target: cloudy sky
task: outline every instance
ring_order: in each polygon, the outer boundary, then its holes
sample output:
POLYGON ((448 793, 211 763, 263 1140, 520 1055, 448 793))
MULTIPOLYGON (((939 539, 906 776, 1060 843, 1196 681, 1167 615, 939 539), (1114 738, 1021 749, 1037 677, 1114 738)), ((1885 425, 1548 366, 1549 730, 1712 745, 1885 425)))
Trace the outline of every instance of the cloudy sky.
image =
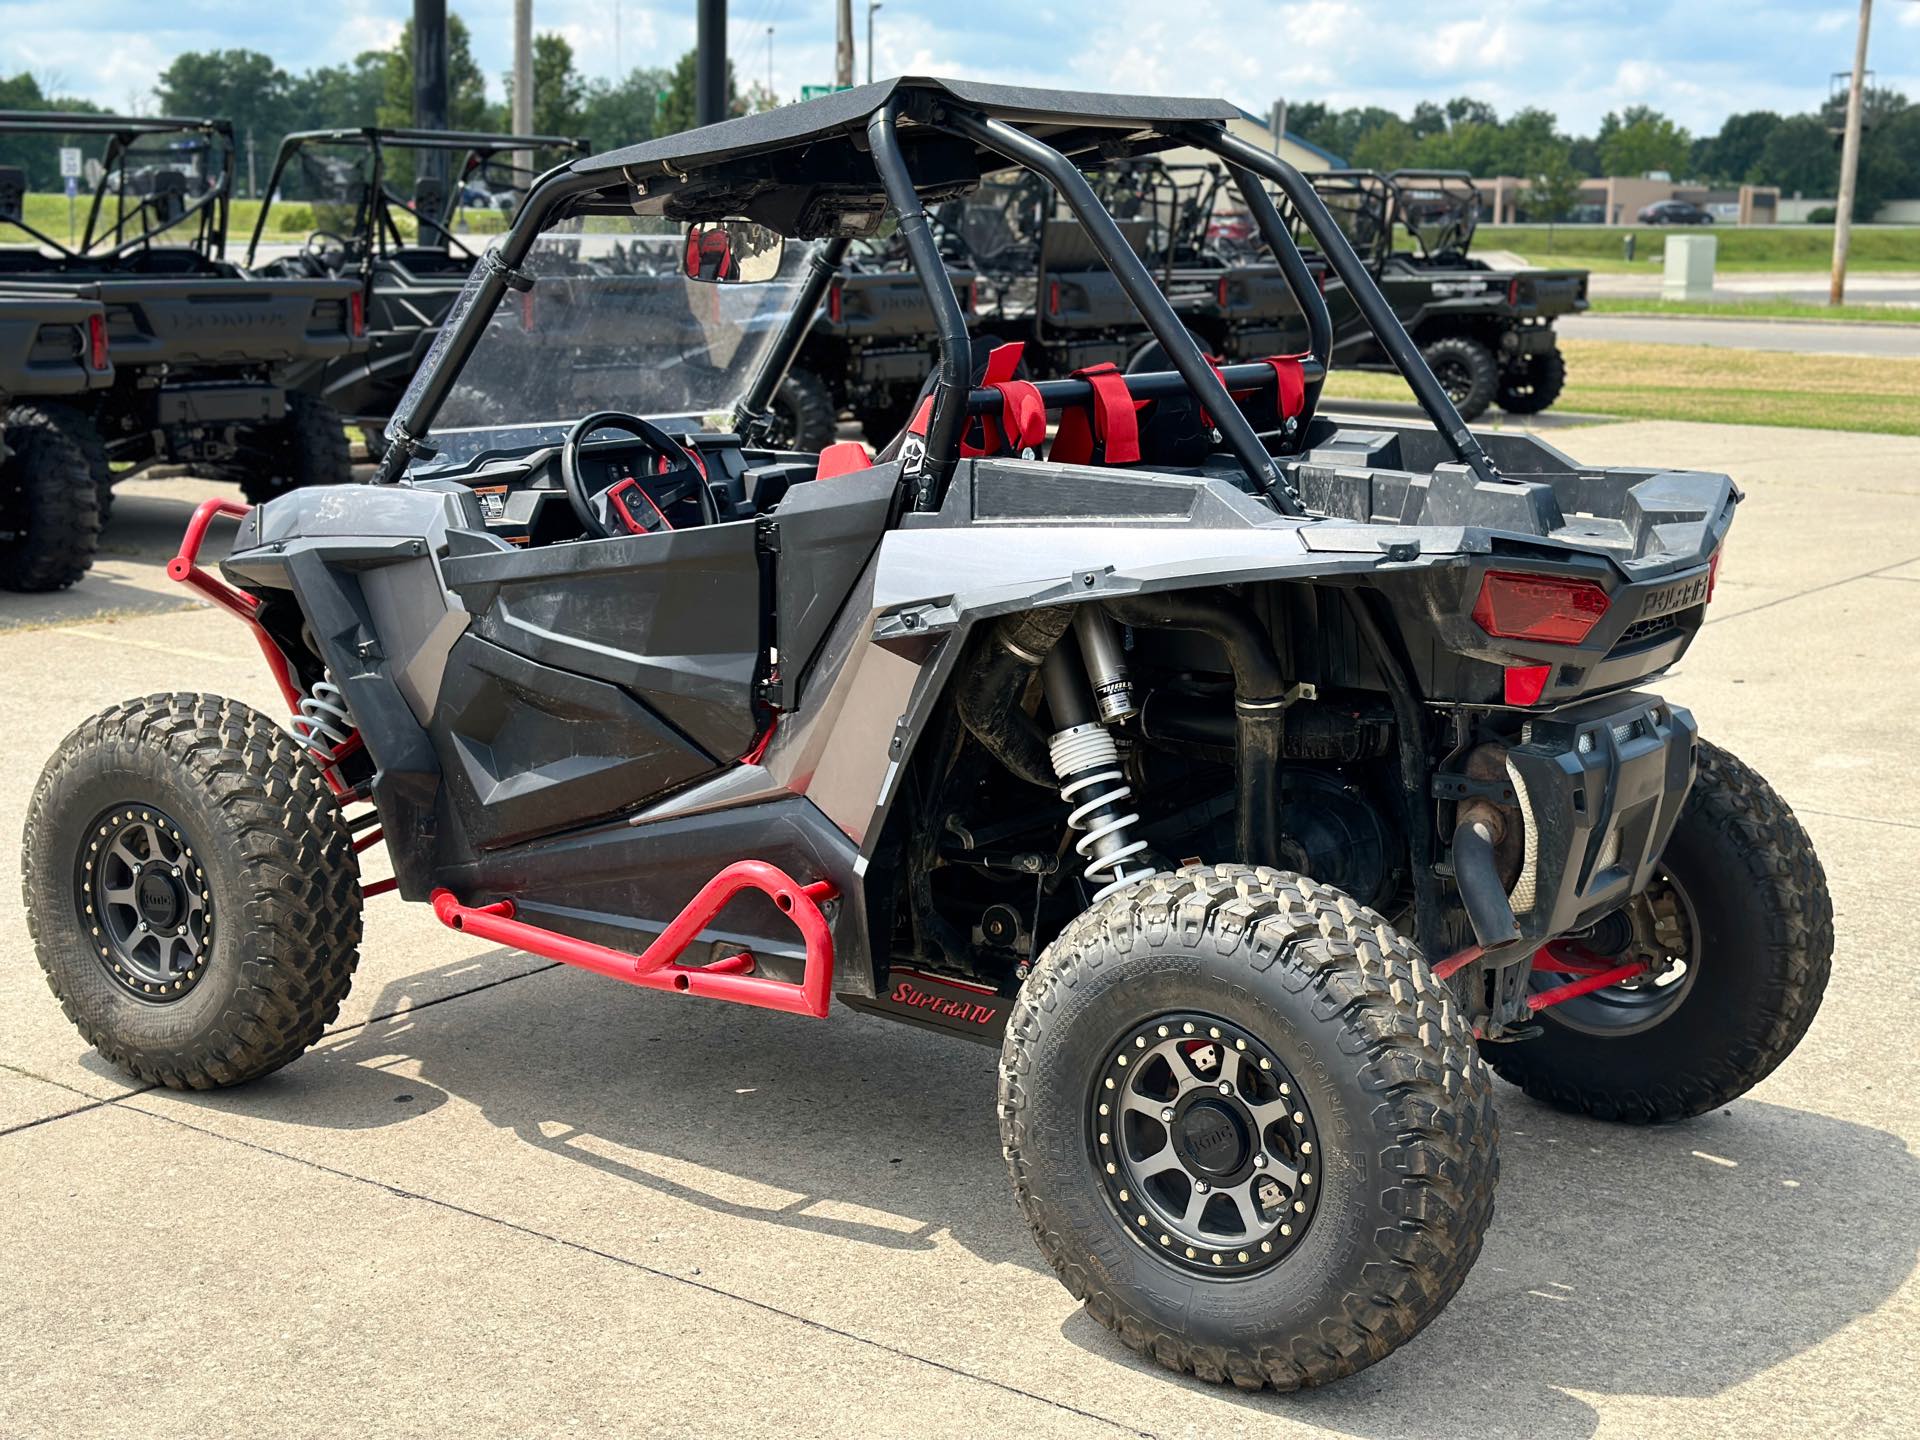
MULTIPOLYGON (((1767 108, 1789 113, 1810 108, 1828 95, 1832 73, 1850 67, 1856 5, 1844 0, 1459 0, 1431 6, 1400 0, 1244 0, 1202 7, 1165 0, 887 0, 876 20, 876 73, 956 74, 1066 87, 1223 96, 1259 112, 1278 96, 1409 109, 1415 101, 1469 93, 1505 112, 1531 104, 1551 109, 1568 131, 1590 131, 1605 111, 1641 101, 1661 107, 1697 131, 1713 132, 1731 111, 1767 108)), ((153 79, 181 50, 242 47, 265 51, 290 70, 341 61, 366 48, 391 42, 411 9, 411 0, 344 0, 292 5, 263 0, 0 0, 0 74, 29 70, 55 87, 114 108, 150 108, 153 79)), ((535 28, 565 33, 586 73, 612 76, 623 66, 667 64, 693 43, 693 0, 535 0, 535 28)), ((783 97, 832 77, 832 0, 731 0, 730 45, 741 82, 768 76, 770 25, 773 84, 783 97)), ((1878 8, 1869 63, 1879 82, 1920 97, 1920 2, 1885 0, 1878 8)), ((451 0, 470 25, 495 98, 510 62, 512 0, 451 0)), ((855 0, 859 68, 864 74, 864 0, 855 0)))

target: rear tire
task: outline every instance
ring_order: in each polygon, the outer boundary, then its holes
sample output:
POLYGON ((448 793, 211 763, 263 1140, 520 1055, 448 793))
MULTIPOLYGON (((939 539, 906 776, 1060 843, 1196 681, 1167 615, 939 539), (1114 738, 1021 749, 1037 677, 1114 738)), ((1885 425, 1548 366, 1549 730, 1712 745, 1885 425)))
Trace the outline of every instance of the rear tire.
POLYGON ((361 897, 352 842, 338 805, 308 754, 286 731, 244 705, 212 696, 175 693, 126 702, 84 722, 64 740, 34 790, 24 831, 23 884, 29 932, 51 989, 83 1037, 106 1059, 140 1080, 179 1089, 203 1089, 251 1080, 291 1061, 320 1037, 349 989, 361 933, 361 897))
POLYGON ((351 453, 341 417, 326 400, 300 391, 287 395, 287 412, 279 424, 261 433, 256 444, 262 454, 260 462, 244 470, 239 478, 243 496, 256 505, 291 490, 314 485, 346 484, 352 481, 351 453))
POLYGON ((827 384, 812 371, 796 366, 789 371, 775 395, 771 407, 775 425, 769 444, 816 454, 835 441, 838 423, 837 409, 827 384))
POLYGON ((92 415, 72 405, 46 404, 39 406, 83 453, 95 482, 99 527, 102 532, 106 529, 112 509, 114 476, 106 444, 92 415))
POLYGON ((1529 415, 1545 411, 1558 399, 1564 387, 1566 376, 1565 358, 1557 347, 1525 357, 1519 364, 1503 373, 1499 383, 1498 404, 1509 414, 1529 415))
POLYGON ((21 592, 42 592, 66 588, 79 580, 93 564, 99 535, 98 492, 84 452, 63 430, 56 417, 41 407, 21 404, 7 413, 0 449, 0 589, 21 592))
POLYGON ((1727 752, 1704 741, 1698 745, 1699 772, 1661 863, 1684 899, 1694 937, 1685 991, 1639 1020, 1634 1005, 1657 997, 1612 990, 1539 1013, 1543 1034, 1530 1040, 1484 1047, 1496 1074, 1559 1109, 1633 1124, 1677 1121, 1723 1106, 1769 1075, 1796 1048, 1818 1010, 1832 965, 1833 915, 1826 880, 1812 843, 1788 806, 1758 774, 1727 752))
POLYGON ((1449 395, 1463 420, 1470 422, 1484 413, 1495 399, 1499 381, 1498 365, 1488 347, 1466 336, 1446 336, 1425 346, 1421 353, 1449 395))
POLYGON ((1167 1368, 1247 1388, 1297 1389, 1342 1378, 1383 1357, 1418 1332, 1455 1294, 1478 1255, 1491 1214, 1498 1167, 1491 1081, 1451 996, 1381 917, 1325 884, 1266 868, 1194 865, 1135 884, 1089 909, 1046 948, 1020 994, 1002 1046, 1000 1127, 1017 1199, 1048 1263, 1094 1319, 1167 1368), (1165 1101, 1152 1094, 1169 1033, 1195 1070, 1194 1088, 1165 1101), (1162 1183, 1181 1184, 1172 1170, 1147 1174, 1177 1147, 1189 1157, 1184 1205, 1203 1207, 1183 1235, 1162 1183), (1218 1050, 1211 1060, 1179 1037, 1192 1016, 1194 1044, 1218 1050), (1216 1101, 1206 1071, 1227 1084, 1216 1101), (1221 1124, 1238 1136, 1224 1152, 1221 1124), (1192 1128, 1203 1104, 1217 1111, 1192 1128))

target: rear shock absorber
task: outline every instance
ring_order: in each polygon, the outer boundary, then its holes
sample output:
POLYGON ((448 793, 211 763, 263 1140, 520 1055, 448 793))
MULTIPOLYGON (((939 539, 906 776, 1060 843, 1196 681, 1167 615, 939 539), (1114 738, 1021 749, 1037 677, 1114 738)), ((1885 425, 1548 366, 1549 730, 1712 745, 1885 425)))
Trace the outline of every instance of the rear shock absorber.
POLYGON ((290 723, 297 737, 326 765, 333 764, 338 748, 350 742, 356 732, 356 728, 346 707, 343 692, 324 674, 300 701, 290 723))
POLYGON ((1133 794, 1120 765, 1118 749, 1112 733, 1095 717, 1093 696, 1100 696, 1101 710, 1109 715, 1132 713, 1131 690, 1110 621, 1090 605, 1076 614, 1074 638, 1064 638, 1049 654, 1042 671, 1048 707, 1058 728, 1049 739, 1049 755, 1061 784, 1060 794, 1070 807, 1068 826, 1082 833, 1074 848, 1086 861, 1085 878, 1095 886, 1094 903, 1155 871, 1152 866, 1135 858, 1147 849, 1147 841, 1132 836, 1141 816, 1129 808, 1133 794))

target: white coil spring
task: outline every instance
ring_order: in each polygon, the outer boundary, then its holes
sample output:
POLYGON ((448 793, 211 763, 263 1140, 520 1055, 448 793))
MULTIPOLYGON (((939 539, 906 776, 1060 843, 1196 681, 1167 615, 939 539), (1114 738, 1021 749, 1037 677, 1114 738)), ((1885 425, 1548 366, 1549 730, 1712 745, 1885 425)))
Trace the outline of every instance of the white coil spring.
POLYGON ((1127 863, 1148 846, 1144 839, 1126 840, 1126 832, 1140 820, 1139 813, 1114 813, 1094 824, 1092 818, 1109 807, 1118 812, 1133 794, 1119 767, 1118 750, 1111 733, 1097 724, 1061 731, 1050 739, 1050 756, 1062 783, 1060 794, 1070 807, 1069 828, 1087 831, 1075 844, 1076 852, 1088 861, 1084 872, 1088 881, 1101 885, 1093 897, 1094 904, 1128 884, 1154 873, 1151 866, 1127 863))
POLYGON ((290 723, 298 738, 317 755, 324 759, 331 759, 332 752, 349 741, 355 732, 355 726, 345 705, 342 691, 326 677, 315 683, 301 701, 290 723))

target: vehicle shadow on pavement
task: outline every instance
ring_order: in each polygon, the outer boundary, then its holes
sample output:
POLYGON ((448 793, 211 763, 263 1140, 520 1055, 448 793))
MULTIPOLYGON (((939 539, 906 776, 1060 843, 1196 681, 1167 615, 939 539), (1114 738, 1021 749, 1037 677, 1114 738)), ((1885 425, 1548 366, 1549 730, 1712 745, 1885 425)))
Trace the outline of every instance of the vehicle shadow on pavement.
MULTIPOLYGON (((102 535, 94 568, 74 586, 60 591, 0 596, 0 632, 17 627, 82 623, 94 617, 158 613, 184 608, 195 602, 187 587, 166 581, 165 562, 176 553, 197 501, 172 494, 141 494, 144 481, 134 480, 116 489, 113 515, 102 535), (132 571, 138 579, 122 578, 132 571)), ((210 530, 205 554, 212 560, 225 553, 236 523, 222 518, 210 530)), ((231 489, 230 499, 240 500, 238 489, 231 489)))
MULTIPOLYGON (((1416 1341, 1351 1381, 1291 1396, 1240 1393, 1170 1377, 1077 1311, 1061 1334, 1089 1355, 1268 1414, 1363 1436, 1422 1429, 1425 1397, 1454 1393, 1471 1376, 1475 1433, 1484 1436, 1592 1433, 1599 1417, 1577 1393, 1710 1398, 1821 1342, 1883 1304, 1915 1268, 1920 1222, 1911 1205, 1920 1167, 1893 1133, 1751 1099, 1676 1127, 1625 1128, 1563 1115, 1501 1084, 1502 1189, 1485 1251, 1461 1294, 1416 1341)), ((199 1102, 309 1126, 360 1129, 409 1118, 456 1097, 528 1146, 654 1196, 710 1212, 895 1251, 931 1251, 947 1236, 984 1262, 1046 1272, 1012 1202, 998 1150, 993 1050, 841 1010, 825 1025, 746 1008, 683 1003, 556 967, 416 1011, 413 997, 445 996, 448 976, 472 960, 393 983, 373 1002, 377 1021, 330 1038, 303 1061, 256 1087, 199 1102)))
MULTIPOLYGON (((1247 1406, 1354 1435, 1402 1434, 1424 1426, 1409 1397, 1457 1394, 1466 1376, 1476 1437, 1588 1435, 1597 1430, 1600 1415, 1577 1394, 1711 1398, 1814 1346, 1885 1303, 1917 1266, 1920 1224, 1909 1201, 1920 1167, 1898 1135, 1812 1113, 1748 1099, 1691 1122, 1656 1128, 1619 1127, 1561 1114, 1500 1083, 1502 1177, 1496 1214, 1482 1257, 1459 1296, 1416 1340, 1360 1376, 1321 1391, 1234 1397, 1247 1406)), ((1065 1337, 1089 1351, 1153 1374, 1159 1367, 1129 1352, 1081 1310, 1062 1327, 1065 1337)))

